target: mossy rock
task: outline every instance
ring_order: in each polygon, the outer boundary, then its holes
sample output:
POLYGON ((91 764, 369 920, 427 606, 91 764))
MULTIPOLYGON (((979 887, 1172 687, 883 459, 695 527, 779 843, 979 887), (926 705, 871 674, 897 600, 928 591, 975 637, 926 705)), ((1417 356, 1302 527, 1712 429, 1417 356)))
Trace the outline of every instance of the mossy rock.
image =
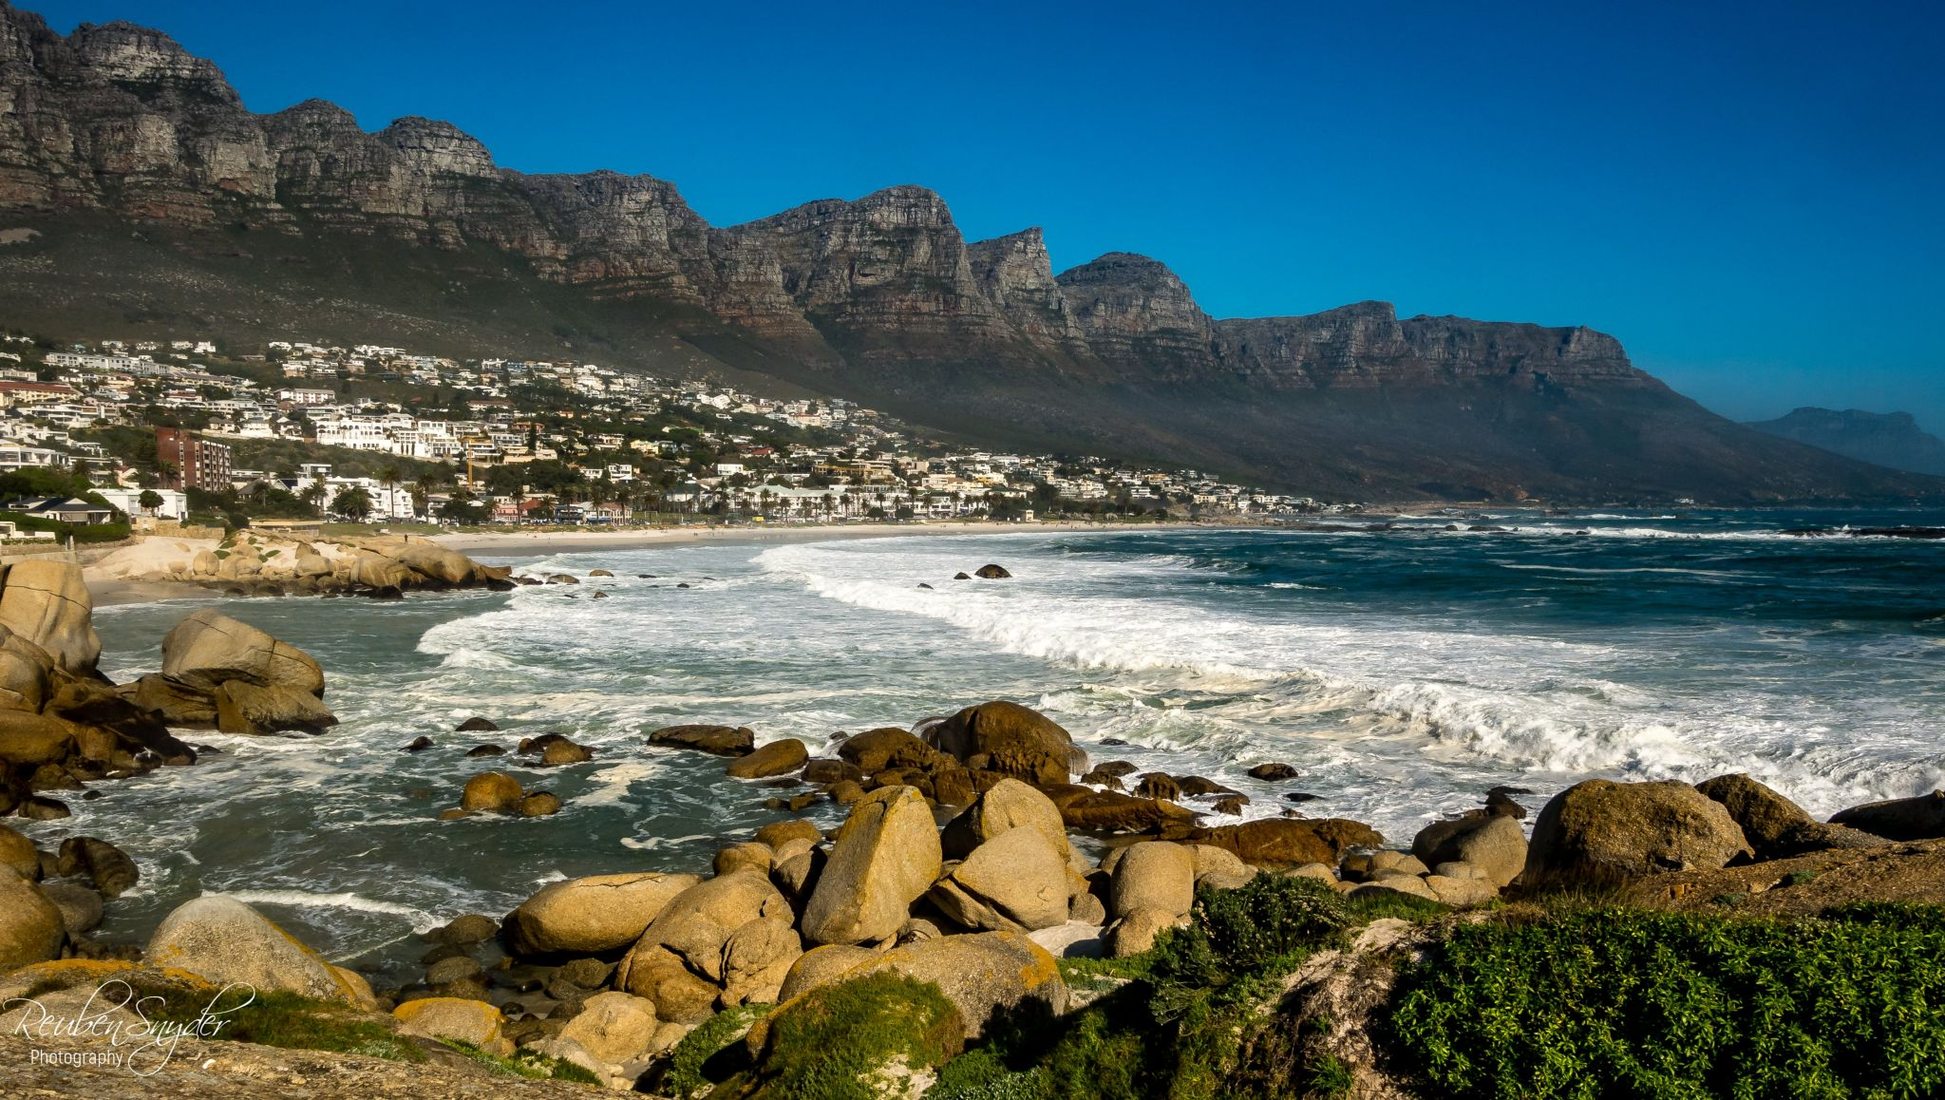
POLYGON ((922 1093, 934 1071, 962 1051, 966 1027, 955 1007, 936 986, 893 973, 880 973, 816 989, 783 1005, 753 1026, 746 1040, 753 1064, 709 1093, 713 1100, 816 1097, 822 1100, 864 1100, 922 1093))

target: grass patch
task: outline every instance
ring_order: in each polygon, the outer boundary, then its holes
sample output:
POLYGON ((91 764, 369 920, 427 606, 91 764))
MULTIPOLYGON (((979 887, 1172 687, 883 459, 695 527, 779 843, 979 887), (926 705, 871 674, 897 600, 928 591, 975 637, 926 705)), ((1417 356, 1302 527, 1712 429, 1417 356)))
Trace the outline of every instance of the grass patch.
POLYGON ((1437 1095, 1453 1097, 1830 1097, 1919 1098, 1945 1094, 1945 907, 1867 906, 1793 920, 1599 909, 1535 922, 1496 921, 1458 927, 1419 961, 1404 968, 1389 1016, 1387 1040, 1437 1095))
POLYGON ((578 1065, 530 1050, 520 1050, 510 1056, 498 1055, 461 1040, 440 1039, 442 1045, 500 1074, 528 1079, 554 1079, 599 1086, 603 1083, 597 1076, 578 1065))

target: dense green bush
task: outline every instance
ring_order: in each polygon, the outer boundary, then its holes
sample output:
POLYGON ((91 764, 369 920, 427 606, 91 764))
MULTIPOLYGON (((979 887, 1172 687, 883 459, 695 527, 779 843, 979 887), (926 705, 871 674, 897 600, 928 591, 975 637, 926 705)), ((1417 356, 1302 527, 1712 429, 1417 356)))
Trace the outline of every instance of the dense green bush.
POLYGON ((704 1095, 716 1084, 748 1068, 749 1060, 743 1038, 754 1023, 775 1006, 757 1004, 729 1008, 717 1014, 688 1033, 673 1049, 656 1091, 683 1100, 704 1095))
POLYGON ((1206 932, 1213 951, 1229 970, 1240 972, 1253 969, 1281 956, 1312 949, 1336 936, 1352 923, 1344 899, 1325 883, 1308 877, 1261 874, 1241 889, 1202 892, 1197 899, 1195 923, 1206 932))
POLYGON ((1945 1095, 1945 908, 1871 905, 1797 921, 1600 909, 1529 923, 1498 921, 1461 927, 1403 972, 1389 1019, 1389 1042, 1438 1095, 1453 1097, 1823 1097, 1918 1098, 1945 1095))

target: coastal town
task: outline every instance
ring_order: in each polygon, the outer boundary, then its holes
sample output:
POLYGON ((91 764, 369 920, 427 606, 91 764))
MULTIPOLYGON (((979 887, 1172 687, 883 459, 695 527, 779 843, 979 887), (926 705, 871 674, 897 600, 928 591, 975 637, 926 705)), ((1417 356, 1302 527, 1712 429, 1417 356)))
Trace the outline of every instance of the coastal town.
POLYGON ((84 526, 142 517, 236 527, 253 520, 417 521, 453 525, 628 525, 695 520, 773 524, 873 521, 1274 518, 1356 508, 1240 486, 1194 470, 1135 467, 1092 457, 1001 453, 951 444, 845 399, 772 399, 701 381, 664 379, 592 363, 446 358, 394 346, 330 346, 293 339, 234 349, 203 338, 60 345, 12 333, 0 338, 0 475, 10 487, 2 512, 84 526))

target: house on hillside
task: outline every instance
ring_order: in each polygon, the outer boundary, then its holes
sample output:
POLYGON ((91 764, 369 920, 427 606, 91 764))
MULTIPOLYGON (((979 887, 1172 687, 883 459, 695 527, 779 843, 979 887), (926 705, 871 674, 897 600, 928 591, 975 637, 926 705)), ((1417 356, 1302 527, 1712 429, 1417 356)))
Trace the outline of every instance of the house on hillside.
POLYGON ((0 506, 1 510, 77 525, 97 525, 113 522, 115 514, 113 508, 77 498, 48 497, 13 501, 0 506))

